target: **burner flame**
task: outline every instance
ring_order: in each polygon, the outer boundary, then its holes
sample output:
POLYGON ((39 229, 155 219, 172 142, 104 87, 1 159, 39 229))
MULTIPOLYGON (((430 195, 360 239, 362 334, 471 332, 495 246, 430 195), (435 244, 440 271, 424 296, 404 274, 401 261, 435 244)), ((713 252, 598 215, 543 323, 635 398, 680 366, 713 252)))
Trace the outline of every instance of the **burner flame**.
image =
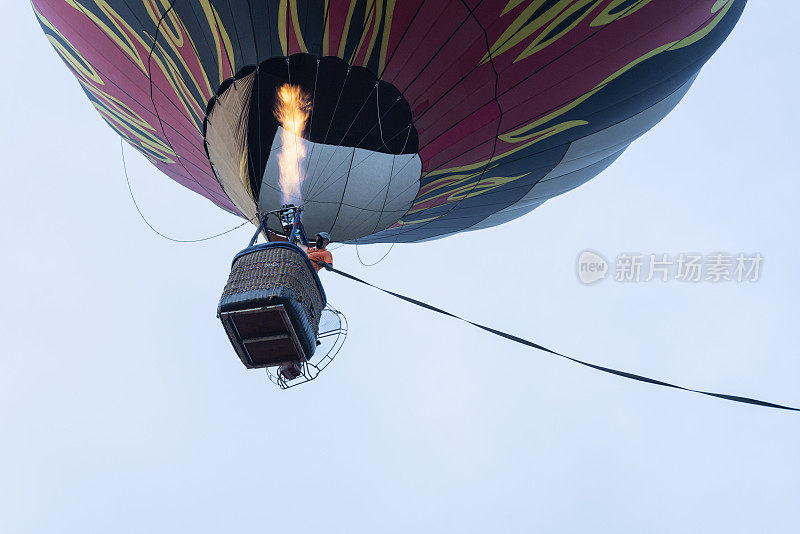
POLYGON ((282 145, 278 158, 280 174, 279 183, 284 204, 292 203, 298 206, 302 205, 302 197, 301 186, 305 177, 303 172, 302 163, 306 156, 306 147, 303 140, 303 136, 310 113, 310 102, 299 86, 284 84, 277 91, 276 106, 274 112, 275 117, 282 127, 281 137, 282 145))

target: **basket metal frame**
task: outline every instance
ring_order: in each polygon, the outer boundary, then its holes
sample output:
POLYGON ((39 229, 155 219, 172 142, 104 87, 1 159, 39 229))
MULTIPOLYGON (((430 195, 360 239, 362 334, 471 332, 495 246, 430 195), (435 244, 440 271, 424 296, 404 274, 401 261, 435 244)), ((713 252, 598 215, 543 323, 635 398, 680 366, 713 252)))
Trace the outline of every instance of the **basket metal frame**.
POLYGON ((319 351, 309 360, 299 363, 301 370, 301 374, 298 378, 291 380, 287 380, 280 375, 277 367, 267 367, 266 372, 270 381, 285 390, 307 383, 317 378, 322 371, 333 361, 340 351, 346 339, 348 331, 348 325, 346 316, 329 304, 324 309, 335 314, 339 320, 339 327, 325 332, 320 332, 317 336, 318 340, 335 336, 336 337, 331 347, 324 356, 318 357, 319 351))

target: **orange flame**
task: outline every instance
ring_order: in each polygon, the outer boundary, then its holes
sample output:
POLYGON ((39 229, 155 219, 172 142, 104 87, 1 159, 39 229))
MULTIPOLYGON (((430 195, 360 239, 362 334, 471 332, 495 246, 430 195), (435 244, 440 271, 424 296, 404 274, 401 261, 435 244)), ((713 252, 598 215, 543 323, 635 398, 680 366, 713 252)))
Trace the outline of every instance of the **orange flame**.
POLYGON ((301 164, 306 156, 306 147, 302 140, 309 114, 310 103, 300 87, 285 84, 277 90, 276 106, 274 113, 277 120, 283 128, 281 140, 282 145, 278 160, 280 172, 279 182, 282 193, 284 203, 302 204, 301 186, 304 178, 301 164))

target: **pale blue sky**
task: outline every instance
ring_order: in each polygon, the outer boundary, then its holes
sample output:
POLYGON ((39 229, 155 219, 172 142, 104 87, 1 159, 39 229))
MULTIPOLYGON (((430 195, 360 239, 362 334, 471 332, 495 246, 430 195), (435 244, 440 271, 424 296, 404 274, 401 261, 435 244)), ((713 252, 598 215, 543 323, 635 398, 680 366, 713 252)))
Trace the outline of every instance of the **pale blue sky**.
MULTIPOLYGON (((800 416, 624 381, 513 344, 323 272, 330 301, 347 314, 352 331, 341 355, 316 382, 284 393, 239 364, 214 313, 231 258, 250 238, 249 228, 201 245, 176 245, 157 237, 141 222, 129 199, 119 155, 119 139, 99 118, 44 37, 27 2, 13 2, 3 20, 2 174, 5 193, 0 198, 3 304, 0 308, 0 533, 282 532, 796 532, 800 488, 800 416)), ((384 263, 363 268, 350 247, 335 251, 336 266, 392 289, 416 296, 479 322, 508 330, 582 359, 700 388, 800 405, 796 333, 800 256, 796 243, 800 184, 797 167, 798 122, 796 37, 800 6, 784 1, 750 2, 739 25, 674 112, 598 178, 505 226, 424 244, 396 246, 384 263), (761 281, 754 284, 579 284, 575 274, 575 256, 588 247, 612 257, 621 252, 761 252, 765 258, 761 281)), ((158 228, 179 238, 198 237, 234 226, 238 221, 164 178, 129 149, 129 170, 139 203, 158 228)), ((364 260, 380 258, 386 246, 361 247, 364 260)))

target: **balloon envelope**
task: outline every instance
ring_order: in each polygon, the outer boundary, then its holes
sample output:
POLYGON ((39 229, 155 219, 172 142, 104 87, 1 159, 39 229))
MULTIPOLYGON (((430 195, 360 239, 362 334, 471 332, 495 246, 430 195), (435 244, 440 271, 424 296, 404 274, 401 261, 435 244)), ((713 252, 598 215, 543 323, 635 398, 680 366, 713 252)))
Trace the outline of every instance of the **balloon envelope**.
POLYGON ((312 101, 309 125, 298 142, 305 147, 303 195, 308 232, 328 231, 336 241, 411 242, 497 225, 517 217, 592 178, 611 164, 634 140, 661 120, 685 95, 700 69, 733 29, 747 0, 355 0, 254 2, 245 0, 35 0, 31 3, 45 33, 107 123, 168 176, 230 212, 249 218, 280 206, 276 157, 284 137, 274 116, 275 88, 287 83, 300 86, 312 101))

